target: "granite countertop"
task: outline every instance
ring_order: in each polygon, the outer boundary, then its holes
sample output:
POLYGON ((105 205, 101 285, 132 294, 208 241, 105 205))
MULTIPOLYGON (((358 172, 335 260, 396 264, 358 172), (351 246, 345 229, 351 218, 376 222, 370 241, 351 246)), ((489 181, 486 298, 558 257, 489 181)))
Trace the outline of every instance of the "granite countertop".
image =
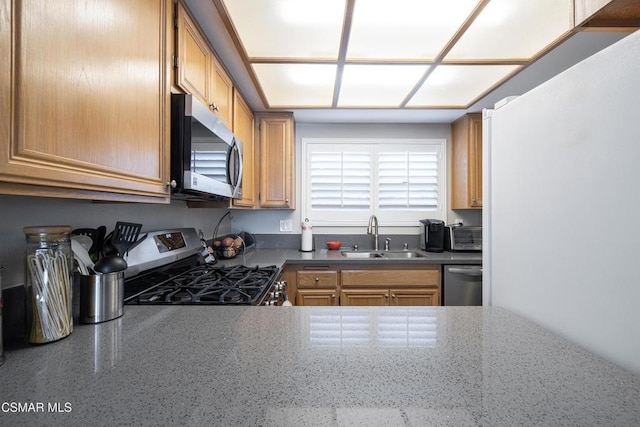
MULTIPOLYGON (((258 248, 250 251, 246 254, 242 254, 230 260, 219 260, 222 265, 275 265, 282 266, 286 264, 340 263, 349 264, 369 264, 369 265, 390 263, 415 264, 482 264, 482 254, 478 252, 445 252, 437 253, 414 250, 423 256, 412 258, 369 258, 365 259, 357 258, 347 258, 342 256, 341 251, 336 251, 325 249, 321 249, 311 252, 304 252, 294 249, 266 249, 258 248)), ((365 248, 360 252, 367 252, 365 248)))
POLYGON ((443 425, 467 426, 586 425, 628 426, 640 424, 640 376, 614 365, 504 309, 487 307, 262 307, 126 306, 124 317, 100 325, 77 325, 72 335, 56 343, 6 350, 6 362, 0 367, 1 425, 68 426, 102 425, 331 426, 375 425, 396 426, 443 425), (31 412, 12 412, 20 404, 31 404, 31 412))

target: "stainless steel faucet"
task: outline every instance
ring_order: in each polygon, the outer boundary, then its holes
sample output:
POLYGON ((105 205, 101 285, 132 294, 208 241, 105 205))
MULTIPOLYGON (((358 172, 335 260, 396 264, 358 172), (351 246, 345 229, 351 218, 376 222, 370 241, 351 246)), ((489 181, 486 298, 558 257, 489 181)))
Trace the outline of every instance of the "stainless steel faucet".
POLYGON ((374 239, 373 238, 374 249, 376 252, 379 248, 378 229, 378 220, 376 216, 375 215, 371 215, 369 219, 369 221, 367 229, 367 234, 372 234, 374 239))

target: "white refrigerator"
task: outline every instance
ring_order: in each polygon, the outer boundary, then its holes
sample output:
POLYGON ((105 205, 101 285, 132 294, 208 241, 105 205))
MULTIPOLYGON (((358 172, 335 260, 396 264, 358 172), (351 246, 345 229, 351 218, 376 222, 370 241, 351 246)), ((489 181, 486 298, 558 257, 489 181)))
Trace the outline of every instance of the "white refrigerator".
POLYGON ((484 200, 483 303, 509 309, 628 369, 640 373, 640 32, 636 32, 551 79, 525 94, 484 112, 484 200))

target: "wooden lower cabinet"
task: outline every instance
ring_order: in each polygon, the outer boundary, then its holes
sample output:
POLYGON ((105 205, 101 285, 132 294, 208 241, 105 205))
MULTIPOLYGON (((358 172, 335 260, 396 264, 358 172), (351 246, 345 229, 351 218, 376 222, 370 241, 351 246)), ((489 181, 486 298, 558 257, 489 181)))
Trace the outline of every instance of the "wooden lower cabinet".
POLYGON ((389 305, 394 306, 434 306, 441 305, 440 300, 440 293, 438 289, 403 289, 399 288, 397 289, 390 289, 390 294, 389 305))
POLYGON ((438 289, 417 289, 395 288, 387 289, 350 289, 342 290, 340 296, 340 305, 345 306, 428 306, 439 305, 439 293, 438 289))
POLYGON ((441 265, 400 266, 396 265, 378 265, 367 269, 359 264, 355 270, 353 265, 331 265, 323 266, 310 264, 305 266, 289 266, 285 268, 288 283, 289 297, 295 305, 304 306, 432 306, 441 305, 441 265))
POLYGON ((336 290, 314 289, 298 289, 296 297, 296 305, 305 306, 337 306, 339 301, 337 297, 336 290))

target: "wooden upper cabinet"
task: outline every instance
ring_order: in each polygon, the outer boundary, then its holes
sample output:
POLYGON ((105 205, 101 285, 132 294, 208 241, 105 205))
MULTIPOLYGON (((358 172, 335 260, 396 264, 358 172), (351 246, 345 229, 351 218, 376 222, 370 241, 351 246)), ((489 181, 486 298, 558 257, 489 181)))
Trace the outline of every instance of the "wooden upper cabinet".
POLYGON ((222 121, 226 124, 229 129, 233 129, 233 103, 234 95, 233 84, 231 79, 222 66, 217 60, 214 55, 211 55, 211 64, 210 87, 211 91, 209 97, 209 106, 219 118, 222 121))
POLYGON ((178 64, 176 76, 177 78, 177 85, 186 92, 191 94, 205 104, 209 104, 210 89, 211 61, 212 53, 207 43, 200 33, 196 25, 182 4, 178 1, 176 14, 177 20, 177 48, 178 64))
POLYGON ((233 109, 234 134, 242 141, 243 158, 242 199, 232 199, 232 207, 252 208, 256 207, 257 199, 257 184, 256 180, 257 176, 256 167, 258 166, 255 145, 254 131, 255 125, 255 121, 253 113, 239 93, 234 90, 233 109))
POLYGON ((186 92, 194 96, 207 106, 231 129, 233 124, 232 118, 233 114, 233 82, 216 57, 199 28, 182 3, 178 2, 176 6, 176 16, 177 34, 176 47, 178 60, 176 76, 177 80, 176 85, 186 92))
POLYGON ((291 209, 295 208, 294 193, 295 189, 294 180, 294 128, 293 115, 289 113, 268 113, 257 116, 259 137, 260 156, 259 208, 276 208, 291 209))
POLYGON ((169 158, 169 39, 171 0, 115 0, 85 3, 83 8, 69 7, 68 1, 0 0, 0 51, 4 60, 0 62, 0 193, 109 200, 169 202, 168 174, 169 158))
POLYGON ((453 122, 451 129, 452 135, 452 151, 451 209, 467 209, 482 208, 482 118, 481 113, 472 113, 464 116, 453 122))

